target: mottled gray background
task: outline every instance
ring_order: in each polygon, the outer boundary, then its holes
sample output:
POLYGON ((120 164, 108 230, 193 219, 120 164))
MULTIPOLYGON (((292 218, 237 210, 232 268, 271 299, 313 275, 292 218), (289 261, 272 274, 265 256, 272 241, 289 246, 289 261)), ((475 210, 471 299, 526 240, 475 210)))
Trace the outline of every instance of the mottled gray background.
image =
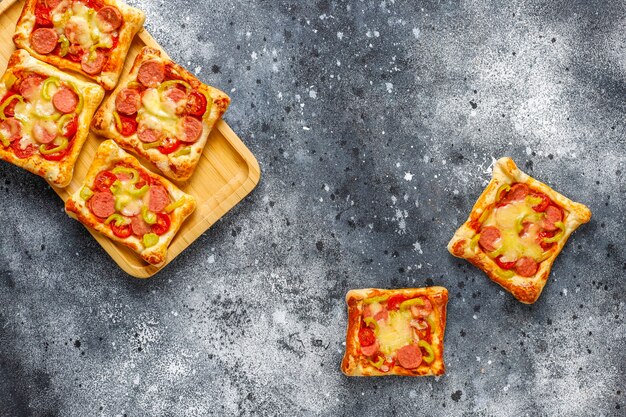
POLYGON ((291 1, 131 1, 147 12, 147 27, 174 58, 204 80, 227 91, 234 101, 225 118, 258 158, 264 175, 258 188, 156 277, 143 282, 125 275, 79 224, 64 215, 61 201, 41 179, 4 163, 0 165, 2 232, 0 236, 0 415, 12 416, 381 415, 533 415, 624 415, 626 404, 625 220, 626 9, 623 2, 575 1, 291 1), (521 305, 471 265, 451 257, 444 247, 487 182, 494 158, 510 155, 530 174, 592 208, 594 219, 575 233, 556 263, 544 294, 534 306, 521 305), (349 288, 422 286, 445 285, 451 292, 446 340, 446 375, 440 378, 346 378, 340 372, 346 321, 344 295, 349 288))

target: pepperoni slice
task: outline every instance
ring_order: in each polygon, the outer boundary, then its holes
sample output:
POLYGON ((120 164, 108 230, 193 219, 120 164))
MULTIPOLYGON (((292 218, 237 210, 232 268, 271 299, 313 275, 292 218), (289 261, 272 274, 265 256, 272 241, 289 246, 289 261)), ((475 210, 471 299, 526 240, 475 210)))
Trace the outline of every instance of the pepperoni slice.
POLYGON ((100 218, 106 218, 115 213, 115 198, 110 191, 104 191, 102 192, 97 192, 90 198, 89 202, 89 206, 94 215, 100 218))
POLYGON ((538 268, 538 264, 533 258, 527 257, 522 257, 516 261, 515 265, 515 269, 518 275, 525 277, 530 277, 536 274, 538 268))
POLYGON ((104 52, 97 50, 92 53, 87 52, 82 55, 81 62, 81 67, 84 72, 90 75, 94 75, 100 73, 104 65, 106 60, 106 56, 104 52))
POLYGON ((543 223, 543 228, 548 231, 555 231, 559 228, 554 224, 563 220, 563 214, 560 208, 553 205, 549 205, 545 211, 546 216, 543 223))
POLYGON ((20 93, 25 99, 29 101, 33 101, 37 99, 40 95, 40 88, 45 78, 37 74, 29 74, 19 82, 18 89, 20 93))
POLYGON ((154 129, 148 128, 143 125, 140 125, 137 131, 138 137, 141 142, 146 143, 152 143, 157 141, 161 139, 162 133, 154 129))
POLYGON ((186 109, 189 115, 200 117, 203 116, 206 111, 207 105, 207 100, 205 96, 197 90, 193 90, 189 95, 187 99, 186 109))
POLYGON ((491 252, 497 249, 496 242, 501 238, 501 234, 500 230, 496 227, 492 226, 487 226, 482 229, 480 235, 479 241, 479 245, 487 252, 491 252))
POLYGON ((366 356, 371 356, 377 353, 379 348, 379 344, 377 340, 374 343, 368 346, 361 346, 361 352, 366 356))
POLYGON ((179 139, 184 142, 189 143, 193 143, 199 140, 203 130, 203 126, 201 122, 197 119, 189 116, 184 116, 180 121, 183 131, 183 135, 179 139))
POLYGON ((152 232, 150 225, 145 222, 141 216, 136 216, 131 219, 131 225, 133 234, 140 236, 140 237, 144 235, 152 232))
POLYGON ((507 194, 505 198, 509 201, 517 201, 522 200, 528 195, 530 191, 529 187, 525 184, 519 183, 515 183, 511 188, 507 194))
POLYGON ((389 315, 388 310, 384 309, 375 314, 373 318, 377 321, 382 320, 387 320, 387 319, 389 315))
POLYGON ((162 211, 166 207, 170 204, 170 199, 169 194, 167 190, 164 186, 160 185, 155 185, 150 187, 149 194, 149 202, 148 207, 150 211, 157 213, 162 211))
POLYGON ((99 28, 104 32, 112 32, 118 29, 122 24, 122 16, 120 12, 116 7, 112 6, 106 6, 98 10, 96 17, 96 21, 99 28))
POLYGON ((376 337, 374 333, 370 328, 366 327, 361 327, 358 333, 359 342, 361 346, 361 347, 365 347, 373 345, 376 341, 376 337))
POLYGON ((428 299, 422 298, 421 298, 424 303, 424 305, 415 305, 411 306, 411 312, 414 318, 424 318, 428 316, 432 313, 433 309, 432 304, 428 299))
POLYGON ((119 113, 127 115, 132 115, 136 113, 141 106, 141 96, 140 92, 136 89, 132 88, 125 88, 120 91, 116 97, 115 101, 116 109, 119 113))
POLYGON ((55 30, 51 28, 39 28, 32 32, 30 39, 31 45, 34 50, 38 53, 44 55, 48 54, 53 51, 56 47, 59 37, 55 30))
POLYGON ((21 138, 21 134, 22 126, 20 122, 12 117, 10 117, 0 123, 0 131, 11 143, 21 138))
POLYGON ((76 110, 79 100, 75 92, 70 89, 66 87, 62 87, 53 95, 52 102, 55 108, 62 113, 72 113, 76 110))
POLYGON ((397 352, 397 359, 400 365, 406 369, 413 369, 418 368, 422 361, 422 354, 421 349, 417 346, 412 344, 400 348, 397 352))
POLYGON ((31 144, 29 144, 24 148, 21 147, 20 140, 16 140, 12 142, 11 147, 14 153, 18 158, 23 159, 30 157, 37 152, 37 148, 31 144))
POLYGON ((158 60, 149 60, 142 63, 138 71, 137 80, 142 84, 147 87, 156 87, 164 81, 165 77, 165 66, 163 62, 158 60))
POLYGON ((169 99, 175 103, 178 103, 184 101, 187 96, 186 92, 180 89, 180 88, 175 87, 170 89, 164 94, 169 98, 169 99))
POLYGON ((44 144, 48 144, 52 142, 56 139, 58 133, 56 123, 52 121, 36 121, 32 129, 33 138, 38 142, 44 144))
POLYGON ((541 198, 542 202, 532 207, 536 212, 544 212, 550 204, 551 201, 549 197, 542 193, 532 193, 531 195, 534 197, 541 198))
POLYGON ((111 186, 117 179, 116 175, 109 171, 100 171, 96 176, 94 183, 94 189, 101 192, 110 191, 111 186))

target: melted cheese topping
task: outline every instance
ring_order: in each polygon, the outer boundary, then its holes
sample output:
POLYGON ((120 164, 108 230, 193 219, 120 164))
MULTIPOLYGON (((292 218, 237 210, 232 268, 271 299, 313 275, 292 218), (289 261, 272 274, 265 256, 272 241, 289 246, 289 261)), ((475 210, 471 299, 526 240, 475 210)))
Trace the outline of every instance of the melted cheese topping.
POLYGON ((410 311, 389 311, 389 318, 384 321, 379 321, 379 327, 376 335, 380 345, 380 351, 388 356, 401 348, 413 342, 413 333, 410 326, 410 322, 412 318, 410 311))
MULTIPOLYGON (((28 100, 23 103, 18 101, 14 109, 14 118, 20 121, 22 125, 22 137, 20 141, 20 148, 24 149, 30 144, 37 146, 40 144, 33 138, 33 128, 37 122, 42 123, 41 118, 47 116, 58 114, 54 106, 50 100, 45 100, 41 95, 41 84, 37 89, 33 88, 26 98, 28 100)), ((42 126, 47 130, 51 132, 53 130, 47 120, 42 126)), ((57 89, 54 85, 49 88, 51 96, 55 93, 57 89)), ((59 145, 62 138, 58 137, 53 142, 54 145, 59 145)))
POLYGON ((178 118, 175 112, 176 110, 175 105, 173 106, 171 100, 162 98, 157 89, 153 88, 146 89, 142 96, 142 102, 143 106, 138 110, 138 122, 149 128, 161 131, 168 135, 178 136, 179 131, 178 126, 178 118))
POLYGON ((107 49, 113 47, 113 33, 106 33, 101 31, 98 26, 96 20, 96 14, 94 10, 79 2, 71 2, 64 0, 51 12, 53 24, 56 30, 59 35, 66 35, 70 42, 77 44, 84 50, 89 51, 91 47, 98 47, 107 49))
POLYGON ((538 261, 541 257, 544 251, 538 242, 538 234, 541 230, 537 223, 541 220, 544 214, 535 212, 526 199, 524 200, 516 201, 501 207, 495 207, 490 214, 482 226, 493 226, 499 229, 501 234, 501 238, 494 242, 494 246, 498 248, 494 253, 489 253, 495 257, 502 255, 501 261, 506 262, 511 262, 525 256, 530 257, 538 261), (524 232, 521 234, 523 223, 531 223, 531 225, 526 227, 524 232))

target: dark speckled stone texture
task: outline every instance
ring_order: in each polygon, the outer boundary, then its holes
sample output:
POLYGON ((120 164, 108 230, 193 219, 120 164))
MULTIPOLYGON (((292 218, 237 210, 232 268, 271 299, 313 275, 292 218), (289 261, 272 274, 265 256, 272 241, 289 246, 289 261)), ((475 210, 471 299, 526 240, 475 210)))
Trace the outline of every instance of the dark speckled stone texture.
POLYGON ((143 282, 126 276, 80 225, 63 214, 61 201, 42 180, 7 164, 0 164, 0 215, 0 416, 94 416, 309 415, 538 416, 624 415, 626 407, 625 211, 626 9, 623 2, 514 0, 508 1, 173 1, 133 0, 147 12, 147 27, 171 55, 203 80, 226 90, 234 101, 225 118, 258 158, 264 175, 258 188, 155 278, 143 282), (521 305, 471 265, 450 256, 444 247, 489 179, 492 160, 509 155, 530 174, 592 209, 594 219, 575 233, 557 262, 543 295, 534 306, 521 305), (347 378, 340 373, 346 322, 344 295, 349 288, 420 286, 442 284, 450 290, 446 351, 447 374, 440 378, 347 378))

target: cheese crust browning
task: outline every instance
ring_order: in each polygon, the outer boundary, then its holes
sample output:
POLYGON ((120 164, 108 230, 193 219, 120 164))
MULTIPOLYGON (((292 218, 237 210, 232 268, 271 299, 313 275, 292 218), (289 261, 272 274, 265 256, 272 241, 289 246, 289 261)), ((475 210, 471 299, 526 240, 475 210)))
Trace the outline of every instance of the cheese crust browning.
POLYGON ((65 209, 69 216, 78 220, 86 226, 98 231, 109 238, 130 248, 140 255, 143 260, 154 265, 161 265, 166 259, 167 249, 184 221, 196 209, 196 201, 194 197, 185 193, 165 178, 152 173, 141 165, 136 158, 130 155, 116 145, 113 141, 107 140, 100 145, 95 158, 84 181, 84 186, 91 187, 100 172, 110 169, 120 163, 137 171, 157 181, 166 188, 173 201, 180 201, 180 205, 169 214, 171 225, 167 232, 159 236, 158 242, 153 246, 146 248, 140 239, 132 234, 126 238, 119 238, 112 232, 110 227, 97 218, 88 207, 87 202, 81 195, 80 189, 66 202, 65 209))
POLYGON ((94 117, 92 124, 92 132, 117 142, 122 148, 141 156, 152 162, 165 176, 178 181, 187 180, 193 173, 200 159, 210 133, 216 123, 225 112, 230 102, 230 98, 222 91, 202 83, 188 71, 170 60, 161 57, 160 51, 145 46, 137 57, 130 72, 123 77, 119 85, 100 108, 94 117), (195 90, 201 93, 213 102, 207 104, 207 110, 201 118, 202 133, 196 142, 182 144, 189 149, 187 154, 180 154, 176 151, 165 155, 155 146, 145 147, 145 143, 140 140, 137 131, 127 136, 122 135, 116 126, 114 113, 116 109, 116 99, 121 91, 128 88, 131 83, 137 84, 137 78, 141 64, 147 61, 159 61, 164 63, 168 69, 170 75, 187 83, 195 90))
POLYGON ((78 116, 78 129, 71 143, 71 149, 64 158, 58 161, 47 160, 37 153, 25 158, 18 158, 12 150, 0 146, 0 158, 42 177, 57 187, 65 187, 71 182, 76 161, 87 138, 92 117, 97 107, 104 97, 104 90, 99 86, 93 83, 82 81, 32 57, 25 50, 17 50, 12 55, 8 64, 8 69, 0 81, 0 97, 4 97, 8 91, 9 80, 14 79, 19 72, 34 73, 49 77, 55 77, 62 82, 74 84, 84 99, 84 105, 78 116))
MULTIPOLYGON (((425 288, 387 289, 374 289, 376 288, 350 290, 346 296, 346 300, 348 311, 348 322, 346 340, 346 349, 341 365, 342 372, 348 376, 384 376, 389 375, 412 376, 439 376, 445 374, 445 367, 443 358, 444 344, 444 337, 446 322, 446 309, 448 298, 448 290, 442 287, 429 287, 425 288), (419 360, 419 366, 412 369, 408 369, 398 364, 398 360, 394 360, 385 373, 375 366, 372 362, 362 351, 359 335, 364 318, 364 311, 372 300, 381 298, 387 300, 394 296, 409 300, 419 297, 429 300, 432 307, 432 311, 428 320, 431 338, 430 344, 435 358, 429 363, 419 360)), ((392 350, 388 353, 392 356, 396 355, 397 351, 392 350)))
MULTIPOLYGON (((16 46, 27 50, 31 55, 60 69, 68 69, 79 73, 94 80, 107 90, 112 90, 116 85, 121 73, 134 36, 142 29, 145 19, 145 14, 140 10, 117 0, 100 0, 101 5, 115 7, 121 15, 123 23, 117 31, 118 37, 117 44, 112 47, 107 54, 108 58, 100 71, 96 74, 90 74, 84 71, 80 61, 76 62, 53 53, 41 54, 34 49, 31 43, 31 35, 36 26, 36 7, 39 0, 26 0, 23 10, 17 24, 13 40, 16 46)), ((58 0, 53 3, 63 3, 58 0)))
POLYGON ((574 202, 552 189, 547 185, 536 180, 519 170, 512 159, 506 157, 498 160, 494 165, 492 179, 475 204, 466 222, 457 230, 447 246, 450 253, 455 256, 467 260, 485 272, 489 278, 500 285, 514 296, 519 301, 526 304, 532 304, 538 299, 547 281, 553 262, 561 251, 570 235, 582 224, 587 223, 591 217, 591 211, 582 204, 574 202), (481 249, 480 245, 473 243, 478 236, 481 223, 493 208, 496 203, 498 192, 503 186, 513 184, 526 184, 531 191, 545 194, 564 211, 564 216, 562 228, 562 235, 547 252, 547 257, 540 262, 536 273, 531 276, 521 276, 517 273, 510 272, 510 277, 504 276, 498 264, 481 249))

